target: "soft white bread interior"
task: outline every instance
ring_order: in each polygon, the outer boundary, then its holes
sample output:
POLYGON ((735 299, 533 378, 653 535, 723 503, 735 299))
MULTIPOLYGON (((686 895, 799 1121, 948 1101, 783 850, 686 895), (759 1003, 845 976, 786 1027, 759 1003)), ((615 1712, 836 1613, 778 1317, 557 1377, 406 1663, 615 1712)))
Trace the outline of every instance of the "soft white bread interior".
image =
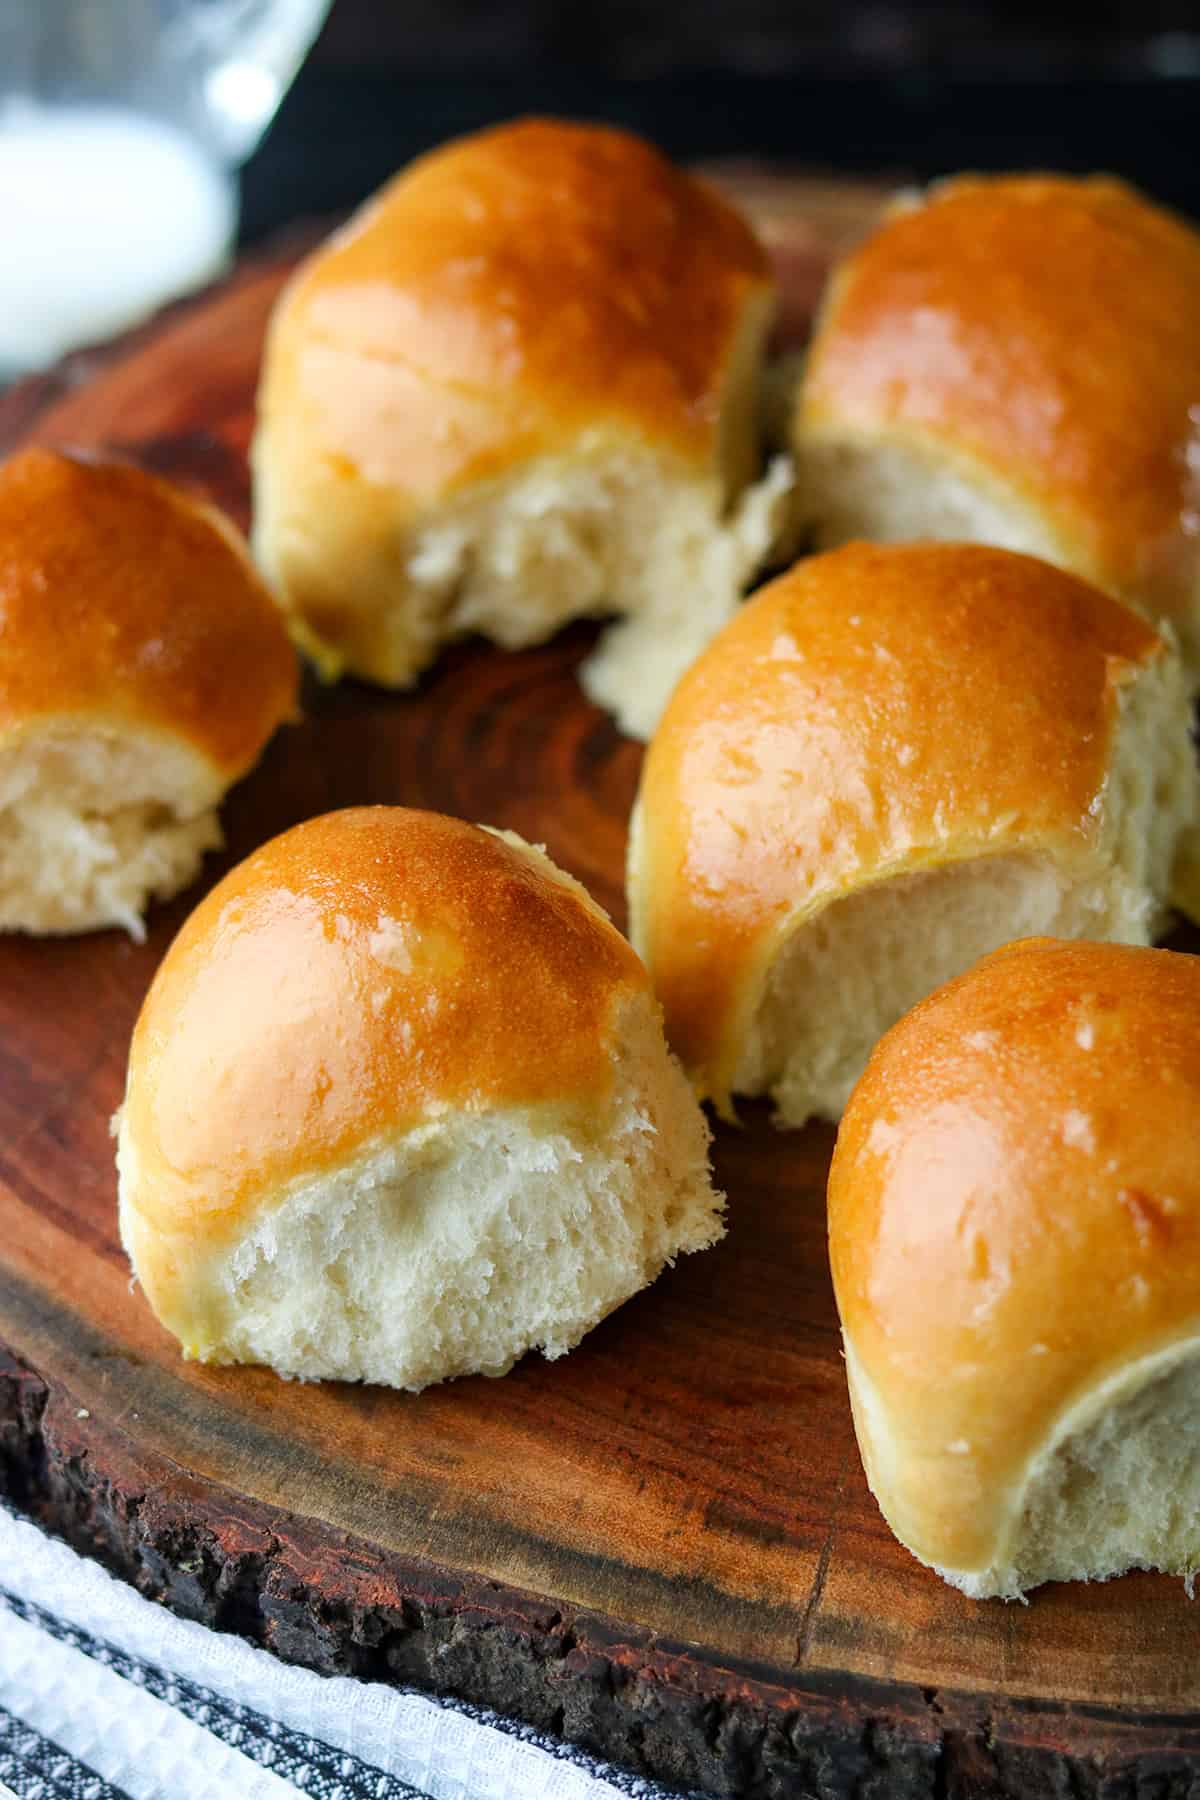
POLYGON ((1157 1568, 1189 1579, 1200 1565, 1200 1182, 1195 1148, 1200 1126, 1200 960, 1163 951, 1035 939, 995 953, 915 1008, 878 1045, 841 1123, 829 1184, 830 1252, 858 1438, 871 1487, 896 1535, 920 1559, 972 1597, 1016 1596, 1048 1580, 1106 1579, 1131 1568, 1157 1568))
POLYGON ((681 669, 726 618, 790 521, 791 461, 778 456, 764 475, 759 386, 775 295, 765 254, 744 222, 712 191, 624 132, 532 119, 474 135, 421 159, 391 184, 303 267, 280 301, 269 332, 253 452, 256 548, 301 645, 329 676, 346 671, 392 686, 409 686, 448 640, 476 631, 509 648, 540 642, 571 618, 624 615, 583 671, 586 689, 636 735, 647 735, 681 669))
POLYGON ((663 999, 669 1035, 703 1094, 728 1107, 731 1094, 770 1094, 782 1123, 838 1117, 876 1039, 916 1001, 994 946, 1033 933, 1148 943, 1165 922, 1177 860, 1187 848, 1200 800, 1190 738, 1187 686, 1178 655, 1131 612, 1045 563, 980 546, 919 545, 848 548, 806 561, 758 593, 710 647, 675 694, 648 754, 629 847, 631 931, 663 999))
POLYGON ((296 665, 278 614, 233 529, 218 513, 134 468, 36 450, 17 455, 0 471, 0 929, 56 934, 118 924, 140 939, 147 902, 174 894, 195 876, 204 852, 222 842, 216 810, 227 788, 254 763, 275 727, 295 709, 296 665))
POLYGON ((500 1375, 533 1346, 557 1357, 682 1252, 702 1249, 721 1236, 721 1202, 708 1177, 706 1124, 679 1066, 669 1054, 645 970, 585 890, 519 839, 402 808, 369 808, 317 818, 265 846, 218 886, 184 928, 156 976, 134 1036, 118 1145, 121 1233, 149 1301, 189 1356, 216 1362, 264 1362, 287 1376, 364 1380, 412 1389, 472 1371, 500 1375))
POLYGON ((981 541, 1041 556, 1117 594, 1153 619, 1170 621, 1193 670, 1200 660, 1200 322, 1200 232, 1116 180, 1047 175, 956 178, 899 201, 884 222, 837 270, 817 325, 796 414, 795 441, 803 509, 824 548, 861 537, 881 541, 923 538, 981 541))
POLYGON ((208 761, 168 735, 96 722, 56 719, 0 743, 0 929, 46 934, 79 932, 115 924, 140 941, 145 933, 143 915, 150 899, 168 899, 196 878, 204 854, 223 843, 217 808, 225 786, 208 761))
MULTIPOLYGON (((501 1376, 533 1346, 554 1358, 573 1348, 587 1331, 683 1252, 706 1248, 719 1232, 699 1114, 681 1071, 665 1056, 660 1019, 647 995, 613 1019, 612 1092, 607 1106, 557 1119, 543 1107, 512 1106, 480 1113, 459 1112, 392 1134, 335 1168, 293 1182, 205 1264, 201 1290, 191 1301, 205 1316, 185 1346, 204 1361, 263 1363, 286 1375, 374 1382, 412 1389, 472 1371, 501 1376)), ((122 1186, 137 1192, 137 1152, 122 1140, 122 1186)))

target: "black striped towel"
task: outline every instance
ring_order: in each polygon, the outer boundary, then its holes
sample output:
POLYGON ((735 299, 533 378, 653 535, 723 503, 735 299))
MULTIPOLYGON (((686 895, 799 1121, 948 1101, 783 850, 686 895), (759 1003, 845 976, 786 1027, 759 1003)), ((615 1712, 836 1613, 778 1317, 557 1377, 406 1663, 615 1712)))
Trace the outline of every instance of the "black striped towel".
POLYGON ((177 1619, 0 1504, 0 1795, 22 1800, 295 1800, 556 1800, 669 1800, 665 1790, 479 1708, 438 1702, 423 1694, 293 1669, 242 1640, 177 1619))

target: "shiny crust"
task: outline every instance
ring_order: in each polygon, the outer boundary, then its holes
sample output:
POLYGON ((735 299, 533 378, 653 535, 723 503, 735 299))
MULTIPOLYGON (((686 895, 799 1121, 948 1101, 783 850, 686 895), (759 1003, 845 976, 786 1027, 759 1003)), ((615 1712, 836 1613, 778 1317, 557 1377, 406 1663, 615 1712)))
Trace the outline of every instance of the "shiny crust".
POLYGON ((1089 586, 1032 558, 978 546, 853 546, 802 562, 760 591, 716 637, 676 688, 644 763, 631 861, 632 938, 648 964, 666 1015, 668 1037, 704 1092, 725 1106, 737 1054, 772 958, 788 930, 833 900, 876 881, 981 854, 1044 848, 1064 857, 1090 855, 1098 835, 1121 686, 1165 647, 1138 617, 1089 586))
POLYGON ((1166 615, 1185 616, 1200 604, 1200 234, 1117 180, 1037 176, 955 179, 933 188, 921 204, 899 208, 843 266, 829 297, 810 356, 800 416, 801 431, 874 441, 902 440, 1000 485, 1043 516, 1066 564, 1101 584, 1150 601, 1166 615))
POLYGON ((94 721, 173 733, 206 759, 226 785, 250 767, 279 723, 296 712, 297 667, 281 618, 231 525, 213 510, 132 466, 32 448, 0 466, 0 745, 41 720, 94 721))
POLYGON ((613 1014, 623 996, 649 991, 646 973, 630 947, 578 885, 556 878, 543 858, 464 822, 402 807, 371 807, 326 814, 273 839, 229 873, 192 914, 169 949, 146 998, 132 1041, 123 1127, 139 1173, 128 1197, 147 1231, 186 1242, 188 1257, 237 1228, 289 1180, 340 1165, 379 1135, 408 1128, 449 1109, 477 1110, 524 1105, 591 1108, 610 1090, 613 1014))
POLYGON ((704 464, 716 464, 723 384, 748 302, 771 291, 767 258, 748 227, 714 191, 674 167, 648 144, 619 130, 532 119, 466 137, 418 160, 395 179, 300 270, 275 311, 260 395, 260 414, 274 454, 286 461, 295 442, 348 484, 387 490, 392 524, 543 450, 571 448, 582 434, 640 438, 704 464))
POLYGON ((829 1182, 829 1234, 834 1283, 846 1338, 874 1401, 855 1408, 871 1484, 897 1534, 925 1561, 957 1572, 981 1570, 1004 1558, 1005 1538, 1031 1459, 1048 1446, 1064 1413, 1123 1367, 1200 1331, 1200 960, 1168 951, 1033 939, 988 957, 915 1008, 877 1046, 842 1121, 829 1182))

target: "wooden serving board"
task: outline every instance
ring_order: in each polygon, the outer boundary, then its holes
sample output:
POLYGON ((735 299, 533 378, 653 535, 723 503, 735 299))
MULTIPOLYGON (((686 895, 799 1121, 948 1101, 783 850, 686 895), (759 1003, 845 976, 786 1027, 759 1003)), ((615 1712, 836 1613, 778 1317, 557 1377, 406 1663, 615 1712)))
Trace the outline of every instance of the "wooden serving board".
MULTIPOLYGON (((143 947, 113 932, 64 941, 0 940, 0 1484, 19 1505, 172 1607, 319 1669, 408 1682, 494 1705, 678 1786, 746 1796, 1185 1796, 1200 1775, 1200 1615, 1177 1582, 1143 1576, 1037 1592, 1029 1606, 970 1603, 920 1567, 895 1543, 867 1491, 854 1441, 825 1252, 824 1183, 832 1133, 777 1134, 760 1108, 716 1136, 716 1176, 730 1196, 729 1237, 713 1252, 686 1259, 553 1366, 532 1355, 502 1381, 462 1380, 415 1397, 365 1387, 285 1385, 265 1370, 186 1366, 135 1290, 118 1244, 109 1118, 121 1096, 127 1039, 152 971, 200 888, 155 915, 143 947)), ((641 753, 580 697, 573 671, 590 635, 580 630, 519 656, 469 644, 448 655, 413 696, 392 696, 352 684, 309 693, 304 724, 284 732, 227 807, 228 853, 209 862, 207 882, 269 835, 326 808, 371 801, 411 803, 515 828, 583 879, 619 920, 625 826, 641 753)), ((206 491, 246 523, 253 387, 266 314, 298 252, 298 240, 111 349, 83 356, 0 399, 0 448, 30 440, 108 446, 206 491)), ((829 255, 874 212, 879 191, 733 172, 781 260, 793 336, 809 317, 829 255)))

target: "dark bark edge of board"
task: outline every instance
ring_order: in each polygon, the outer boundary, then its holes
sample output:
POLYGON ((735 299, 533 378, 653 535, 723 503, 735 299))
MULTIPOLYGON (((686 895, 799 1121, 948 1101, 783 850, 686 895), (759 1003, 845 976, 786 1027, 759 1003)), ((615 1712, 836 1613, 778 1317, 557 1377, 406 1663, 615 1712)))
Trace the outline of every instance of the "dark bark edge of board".
POLYGON ((669 1785, 755 1800, 959 1800, 995 1795, 1031 1800, 1193 1800, 1200 1763, 1200 1715, 1129 1716, 1108 1709, 1028 1701, 994 1703, 970 1694, 726 1663, 718 1668, 704 1652, 593 1612, 563 1610, 529 1592, 385 1553, 348 1536, 335 1543, 300 1517, 260 1509, 137 1449, 109 1425, 101 1442, 65 1391, 0 1345, 0 1492, 33 1519, 176 1613, 248 1639, 288 1661, 322 1672, 403 1685, 494 1708, 669 1785))

